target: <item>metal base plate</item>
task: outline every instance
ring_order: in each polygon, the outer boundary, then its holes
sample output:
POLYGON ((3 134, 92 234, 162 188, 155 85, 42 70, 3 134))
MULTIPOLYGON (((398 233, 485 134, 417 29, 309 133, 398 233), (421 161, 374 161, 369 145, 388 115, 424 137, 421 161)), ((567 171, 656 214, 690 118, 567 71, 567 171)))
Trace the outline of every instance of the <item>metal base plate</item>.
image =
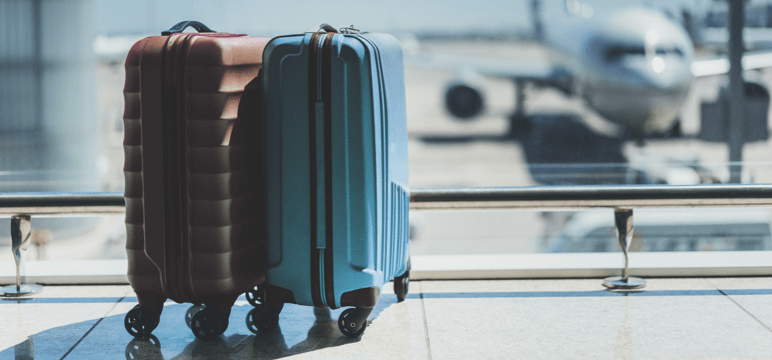
POLYGON ((637 289, 645 287, 647 283, 644 279, 636 277, 629 277, 625 283, 621 276, 614 276, 604 279, 603 285, 610 289, 637 289))
POLYGON ((16 284, 0 288, 0 296, 7 297, 20 297, 33 295, 39 293, 43 291, 43 286, 36 284, 22 284, 17 292, 16 284))

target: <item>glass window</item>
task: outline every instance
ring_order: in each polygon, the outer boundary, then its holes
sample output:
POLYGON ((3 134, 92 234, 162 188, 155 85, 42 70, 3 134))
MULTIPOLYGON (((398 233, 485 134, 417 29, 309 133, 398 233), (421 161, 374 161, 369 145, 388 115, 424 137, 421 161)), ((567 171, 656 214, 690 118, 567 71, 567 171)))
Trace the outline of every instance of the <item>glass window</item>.
MULTIPOLYGON (((404 52, 410 188, 495 186, 756 183, 772 183, 772 158, 769 137, 769 86, 772 76, 763 56, 754 58, 754 68, 744 74, 745 103, 741 153, 737 154, 729 142, 738 120, 730 119, 727 51, 726 6, 723 2, 568 0, 414 2, 340 1, 320 6, 311 0, 286 3, 161 0, 91 0, 60 2, 25 0, 0 1, 0 149, 0 192, 59 191, 123 191, 124 60, 131 45, 147 36, 156 35, 181 20, 199 20, 218 31, 268 37, 305 31, 310 25, 325 22, 340 28, 352 25, 360 30, 393 34, 402 44, 404 52)), ((596 228, 589 212, 473 211, 467 212, 414 212, 411 217, 413 253, 590 252, 618 251, 610 211, 599 216, 596 228)), ((769 250, 769 219, 741 226, 731 220, 733 210, 711 210, 722 214, 710 225, 692 225, 687 214, 694 209, 685 209, 673 215, 681 224, 650 224, 636 213, 636 240, 639 251, 769 250)), ((101 256, 111 257, 122 252, 121 222, 63 219, 33 219, 33 227, 53 234, 51 244, 89 233, 105 250, 101 256)), ((745 46, 754 57, 772 51, 771 11, 754 3, 746 5, 746 31, 745 46)), ((0 232, 0 255, 8 245, 0 232)), ((759 219, 769 211, 757 210, 759 219)))

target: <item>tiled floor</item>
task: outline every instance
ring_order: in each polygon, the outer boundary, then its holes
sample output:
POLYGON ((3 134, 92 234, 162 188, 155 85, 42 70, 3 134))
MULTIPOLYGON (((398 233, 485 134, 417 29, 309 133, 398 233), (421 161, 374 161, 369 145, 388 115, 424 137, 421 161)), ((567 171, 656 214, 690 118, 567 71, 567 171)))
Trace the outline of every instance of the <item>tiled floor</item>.
POLYGON ((49 286, 34 300, 0 300, 0 359, 249 359, 253 358, 442 359, 516 358, 521 359, 621 359, 772 358, 772 278, 709 278, 705 279, 650 279, 646 291, 626 294, 605 291, 598 279, 574 280, 423 281, 411 283, 411 294, 405 302, 398 304, 388 284, 366 331, 361 339, 348 339, 338 331, 336 320, 341 311, 287 305, 282 312, 279 328, 265 333, 251 333, 246 324, 247 313, 253 308, 245 301, 239 301, 232 312, 229 330, 214 342, 201 342, 193 336, 183 320, 190 305, 167 303, 161 323, 150 341, 132 339, 123 328, 124 315, 137 303, 129 286, 49 286))

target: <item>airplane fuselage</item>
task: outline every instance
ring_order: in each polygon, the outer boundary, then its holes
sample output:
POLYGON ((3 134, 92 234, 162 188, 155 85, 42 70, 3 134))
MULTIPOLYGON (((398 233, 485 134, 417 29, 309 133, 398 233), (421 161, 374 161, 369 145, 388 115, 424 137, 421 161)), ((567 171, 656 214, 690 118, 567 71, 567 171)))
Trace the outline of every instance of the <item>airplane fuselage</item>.
POLYGON ((611 13, 599 19, 573 19, 548 33, 547 45, 562 54, 573 74, 577 92, 585 99, 588 105, 606 119, 642 134, 666 131, 671 127, 688 93, 692 80, 690 68, 693 58, 693 45, 684 29, 678 24, 659 13, 643 8, 630 8, 611 13))
MULTIPOLYGON (((449 111, 458 118, 471 118, 480 113, 483 105, 482 94, 474 82, 468 80, 472 72, 493 77, 512 78, 518 88, 525 82, 530 81, 554 87, 568 94, 581 96, 589 107, 606 119, 641 137, 650 133, 660 133, 670 130, 687 96, 692 80, 693 45, 685 30, 678 24, 659 13, 645 8, 628 8, 600 14, 571 15, 567 10, 568 19, 556 18, 545 31, 543 41, 555 56, 551 63, 502 63, 496 60, 474 59, 458 59, 454 62, 448 57, 434 56, 437 64, 456 64, 459 77, 448 86, 446 102, 449 111)), ((517 123, 524 115, 522 96, 518 95, 515 113, 512 118, 511 133, 517 132, 517 123)))

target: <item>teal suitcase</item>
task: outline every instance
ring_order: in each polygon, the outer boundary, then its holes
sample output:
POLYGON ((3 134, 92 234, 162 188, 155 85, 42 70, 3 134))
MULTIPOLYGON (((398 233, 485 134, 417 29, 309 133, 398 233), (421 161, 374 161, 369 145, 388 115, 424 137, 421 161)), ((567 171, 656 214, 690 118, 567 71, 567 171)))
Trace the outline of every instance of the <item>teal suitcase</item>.
POLYGON ((370 313, 377 302, 384 284, 394 279, 398 300, 403 300, 408 290, 409 274, 408 209, 409 203, 407 136, 403 58, 400 43, 391 35, 361 32, 347 27, 338 32, 325 26, 328 31, 276 37, 265 47, 263 58, 263 89, 265 109, 268 256, 262 308, 254 320, 259 329, 274 327, 284 303, 336 308, 354 306, 341 314, 338 325, 346 336, 357 337, 363 333, 370 313))

